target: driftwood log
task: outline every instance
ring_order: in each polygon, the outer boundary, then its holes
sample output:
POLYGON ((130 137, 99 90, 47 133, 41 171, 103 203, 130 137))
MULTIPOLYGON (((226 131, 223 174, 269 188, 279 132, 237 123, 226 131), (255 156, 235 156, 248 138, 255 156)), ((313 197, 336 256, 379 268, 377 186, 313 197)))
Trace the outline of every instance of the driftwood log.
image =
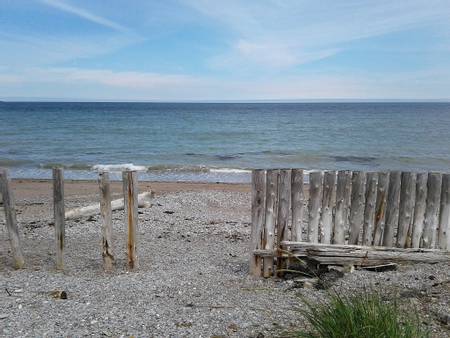
MULTIPOLYGON (((100 213, 100 203, 95 203, 88 206, 72 209, 66 212, 65 217, 66 220, 79 218, 82 217, 95 215, 100 213)), ((151 200, 153 197, 153 192, 145 192, 138 195, 138 208, 146 208, 151 206, 151 200)), ((111 207, 112 211, 124 209, 124 200, 122 197, 121 199, 113 200, 111 203, 111 207)))
POLYGON ((333 245, 318 243, 285 242, 281 245, 288 250, 293 256, 302 257, 315 261, 320 264, 335 265, 344 265, 367 266, 390 263, 429 263, 450 262, 450 252, 444 250, 416 248, 404 248, 382 247, 370 246, 348 245, 333 245))

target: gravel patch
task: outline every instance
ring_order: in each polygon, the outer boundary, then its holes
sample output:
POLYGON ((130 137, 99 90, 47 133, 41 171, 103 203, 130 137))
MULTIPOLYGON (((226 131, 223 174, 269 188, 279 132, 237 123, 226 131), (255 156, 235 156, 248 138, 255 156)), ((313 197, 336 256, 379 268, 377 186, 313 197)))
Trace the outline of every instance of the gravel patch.
MULTIPOLYGON (((23 233, 23 244, 26 260, 26 268, 18 271, 11 269, 11 260, 4 221, 0 218, 0 336, 96 336, 119 337, 123 336, 168 337, 271 337, 304 325, 297 308, 302 307, 301 296, 313 301, 326 299, 328 290, 300 289, 294 287, 294 282, 274 279, 256 279, 248 276, 248 253, 250 229, 250 197, 248 193, 219 191, 202 191, 198 192, 177 192, 156 196, 152 208, 140 209, 138 240, 139 271, 128 272, 126 268, 126 235, 122 211, 113 212, 115 271, 109 274, 102 271, 99 216, 66 223, 67 245, 65 255, 66 270, 62 273, 54 271, 54 228, 49 223, 52 211, 50 200, 18 201, 19 219, 23 233), (68 299, 58 299, 55 291, 66 291, 68 299)), ((355 271, 334 282, 332 288, 344 293, 352 293, 369 288, 398 295, 419 310, 436 337, 448 337, 449 333, 444 316, 449 313, 450 270, 447 264, 403 266, 400 271, 382 272, 355 271)), ((84 205, 97 196, 74 196, 67 201, 67 208, 84 205)))

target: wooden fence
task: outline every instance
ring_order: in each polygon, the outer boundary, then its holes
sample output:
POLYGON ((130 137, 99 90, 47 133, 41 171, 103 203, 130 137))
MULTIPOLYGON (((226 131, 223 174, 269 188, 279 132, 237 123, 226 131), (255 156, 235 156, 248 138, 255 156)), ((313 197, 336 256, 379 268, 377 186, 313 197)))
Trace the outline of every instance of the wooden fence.
POLYGON ((269 277, 274 274, 274 269, 281 270, 286 268, 287 260, 285 251, 289 248, 299 247, 301 243, 321 243, 325 246, 330 245, 340 245, 401 248, 398 252, 413 252, 403 248, 423 248, 422 252, 432 249, 450 250, 450 174, 401 172, 317 171, 309 172, 309 184, 305 184, 305 173, 299 169, 274 169, 272 170, 253 170, 252 175, 252 222, 250 271, 253 275, 269 277))
MULTIPOLYGON (((123 171, 122 176, 123 184, 125 225, 128 230, 127 246, 128 264, 129 269, 137 269, 138 263, 136 245, 136 237, 138 221, 138 190, 137 173, 134 171, 123 171)), ((11 187, 11 183, 6 169, 0 169, 0 192, 2 196, 6 222, 15 268, 22 268, 25 263, 24 257, 21 246, 20 233, 17 221, 13 193, 11 187)), ((53 168, 53 190, 54 212, 55 242, 55 261, 56 269, 60 270, 64 270, 64 251, 66 239, 65 230, 65 221, 70 214, 65 213, 64 202, 64 176, 63 169, 59 168, 53 168)), ((100 172, 99 177, 100 203, 100 210, 102 229, 102 241, 101 252, 105 270, 109 271, 113 269, 114 261, 112 234, 112 222, 111 193, 109 176, 108 172, 100 172)))

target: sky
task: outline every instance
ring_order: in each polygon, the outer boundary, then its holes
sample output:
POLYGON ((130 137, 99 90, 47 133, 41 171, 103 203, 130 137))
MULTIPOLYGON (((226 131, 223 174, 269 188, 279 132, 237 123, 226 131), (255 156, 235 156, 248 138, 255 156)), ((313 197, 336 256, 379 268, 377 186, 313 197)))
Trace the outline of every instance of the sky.
POLYGON ((0 0, 0 100, 170 101, 327 100, 450 100, 450 0, 350 0, 346 1, 288 0, 83 0, 0 0))

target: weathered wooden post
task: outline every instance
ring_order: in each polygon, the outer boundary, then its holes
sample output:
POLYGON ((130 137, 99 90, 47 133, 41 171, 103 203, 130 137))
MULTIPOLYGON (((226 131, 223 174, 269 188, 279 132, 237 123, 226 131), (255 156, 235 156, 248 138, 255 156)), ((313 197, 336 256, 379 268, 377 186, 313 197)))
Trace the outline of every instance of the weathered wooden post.
POLYGON ((412 248, 419 248, 421 241, 424 225, 426 207, 427 189, 428 173, 418 173, 416 177, 416 197, 414 213, 411 244, 412 248))
POLYGON ((56 243, 56 270, 64 270, 64 261, 63 254, 64 256, 65 236, 65 219, 64 196, 64 174, 62 168, 53 168, 53 189, 54 211, 54 220, 56 243))
MULTIPOLYGON (((286 270, 287 266, 287 259, 283 258, 283 252, 279 249, 281 249, 281 242, 285 241, 289 239, 288 232, 288 220, 291 214, 290 212, 291 192, 291 170, 287 169, 280 170, 279 183, 279 198, 277 220, 277 256, 278 254, 277 263, 277 270, 286 270)), ((281 276, 285 273, 283 271, 279 271, 276 275, 281 276)))
POLYGON ((262 229, 264 225, 265 209, 265 192, 266 176, 264 170, 252 170, 252 203, 251 208, 252 212, 251 227, 250 268, 250 272, 253 276, 260 277, 262 274, 261 257, 254 254, 254 251, 260 249, 264 249, 262 241, 262 229))
POLYGON ((310 196, 309 207, 309 218, 307 240, 312 243, 318 243, 319 241, 318 230, 319 232, 319 223, 321 210, 323 190, 323 175, 321 171, 316 172, 311 172, 309 175, 309 192, 310 196))
POLYGON ((122 173, 123 183, 124 204, 125 208, 125 217, 127 221, 128 233, 127 245, 128 265, 129 269, 132 270, 138 268, 138 261, 136 245, 136 238, 138 223, 138 200, 137 202, 138 190, 137 175, 136 171, 125 171, 122 173))
POLYGON ((110 271, 113 269, 114 261, 113 251, 112 230, 112 219, 111 196, 109 174, 108 172, 101 172, 99 175, 99 184, 101 199, 100 206, 100 210, 102 222, 102 254, 105 271, 110 271))
POLYGON ((450 241, 450 179, 450 174, 443 174, 442 178, 441 201, 439 223, 438 234, 437 246, 439 249, 446 250, 450 249, 450 247, 448 244, 450 241))
POLYGON ((349 224, 348 215, 349 211, 351 192, 351 178, 352 174, 351 171, 339 171, 337 179, 336 198, 336 205, 334 226, 333 237, 333 244, 345 244, 345 236, 347 230, 348 232, 349 224))
POLYGON ((363 226, 364 219, 365 201, 365 196, 366 172, 356 171, 352 175, 352 183, 351 204, 349 220, 349 235, 348 244, 357 244, 359 239, 361 230, 363 226))
POLYGON ((17 223, 15 207, 13 193, 10 185, 10 181, 6 169, 0 169, 0 192, 2 196, 3 200, 3 205, 5 214, 5 218, 10 242, 15 266, 18 270, 24 266, 24 259, 20 243, 20 238, 17 223))
POLYGON ((373 238, 373 242, 372 242, 374 246, 380 246, 382 245, 384 229, 385 225, 385 219, 387 199, 388 192, 389 182, 390 177, 389 172, 378 172, 378 178, 377 193, 376 202, 375 221, 373 238))
POLYGON ((323 243, 330 244, 333 232, 333 210, 335 206, 336 196, 336 171, 327 171, 324 173, 323 190, 322 212, 320 220, 320 242, 323 243))
POLYGON ((441 197, 442 173, 429 173, 427 187, 427 204, 425 214, 424 227, 422 237, 421 248, 435 248, 436 241, 437 235, 437 225, 439 221, 440 197, 441 197))
POLYGON ((400 193, 401 185, 401 171, 394 171, 390 173, 390 178, 388 191, 386 212, 385 219, 385 226, 383 234, 383 246, 392 247, 394 243, 394 235, 396 230, 398 226, 399 214, 400 193))
MULTIPOLYGON (((262 249, 270 250, 274 250, 275 240, 275 228, 277 217, 278 186, 279 172, 278 170, 267 170, 266 177, 266 190, 265 199, 266 203, 265 212, 264 225, 262 231, 262 249)), ((263 257, 263 277, 269 277, 273 275, 273 267, 274 259, 272 255, 271 257, 263 257)))
POLYGON ((412 227, 414 212, 415 199, 416 185, 416 177, 415 173, 407 172, 402 172, 401 185, 400 199, 399 212, 399 222, 398 226, 396 246, 400 248, 409 247, 411 244, 411 239, 412 227))
POLYGON ((364 215, 363 232, 362 241, 362 245, 368 246, 372 245, 373 239, 373 234, 375 226, 376 205, 377 195, 378 173, 374 172, 367 173, 366 188, 366 197, 364 215))
POLYGON ((304 215, 304 183, 303 170, 297 169, 293 169, 291 175, 291 200, 292 220, 291 237, 291 241, 302 241, 302 234, 304 227, 303 219, 304 215))

